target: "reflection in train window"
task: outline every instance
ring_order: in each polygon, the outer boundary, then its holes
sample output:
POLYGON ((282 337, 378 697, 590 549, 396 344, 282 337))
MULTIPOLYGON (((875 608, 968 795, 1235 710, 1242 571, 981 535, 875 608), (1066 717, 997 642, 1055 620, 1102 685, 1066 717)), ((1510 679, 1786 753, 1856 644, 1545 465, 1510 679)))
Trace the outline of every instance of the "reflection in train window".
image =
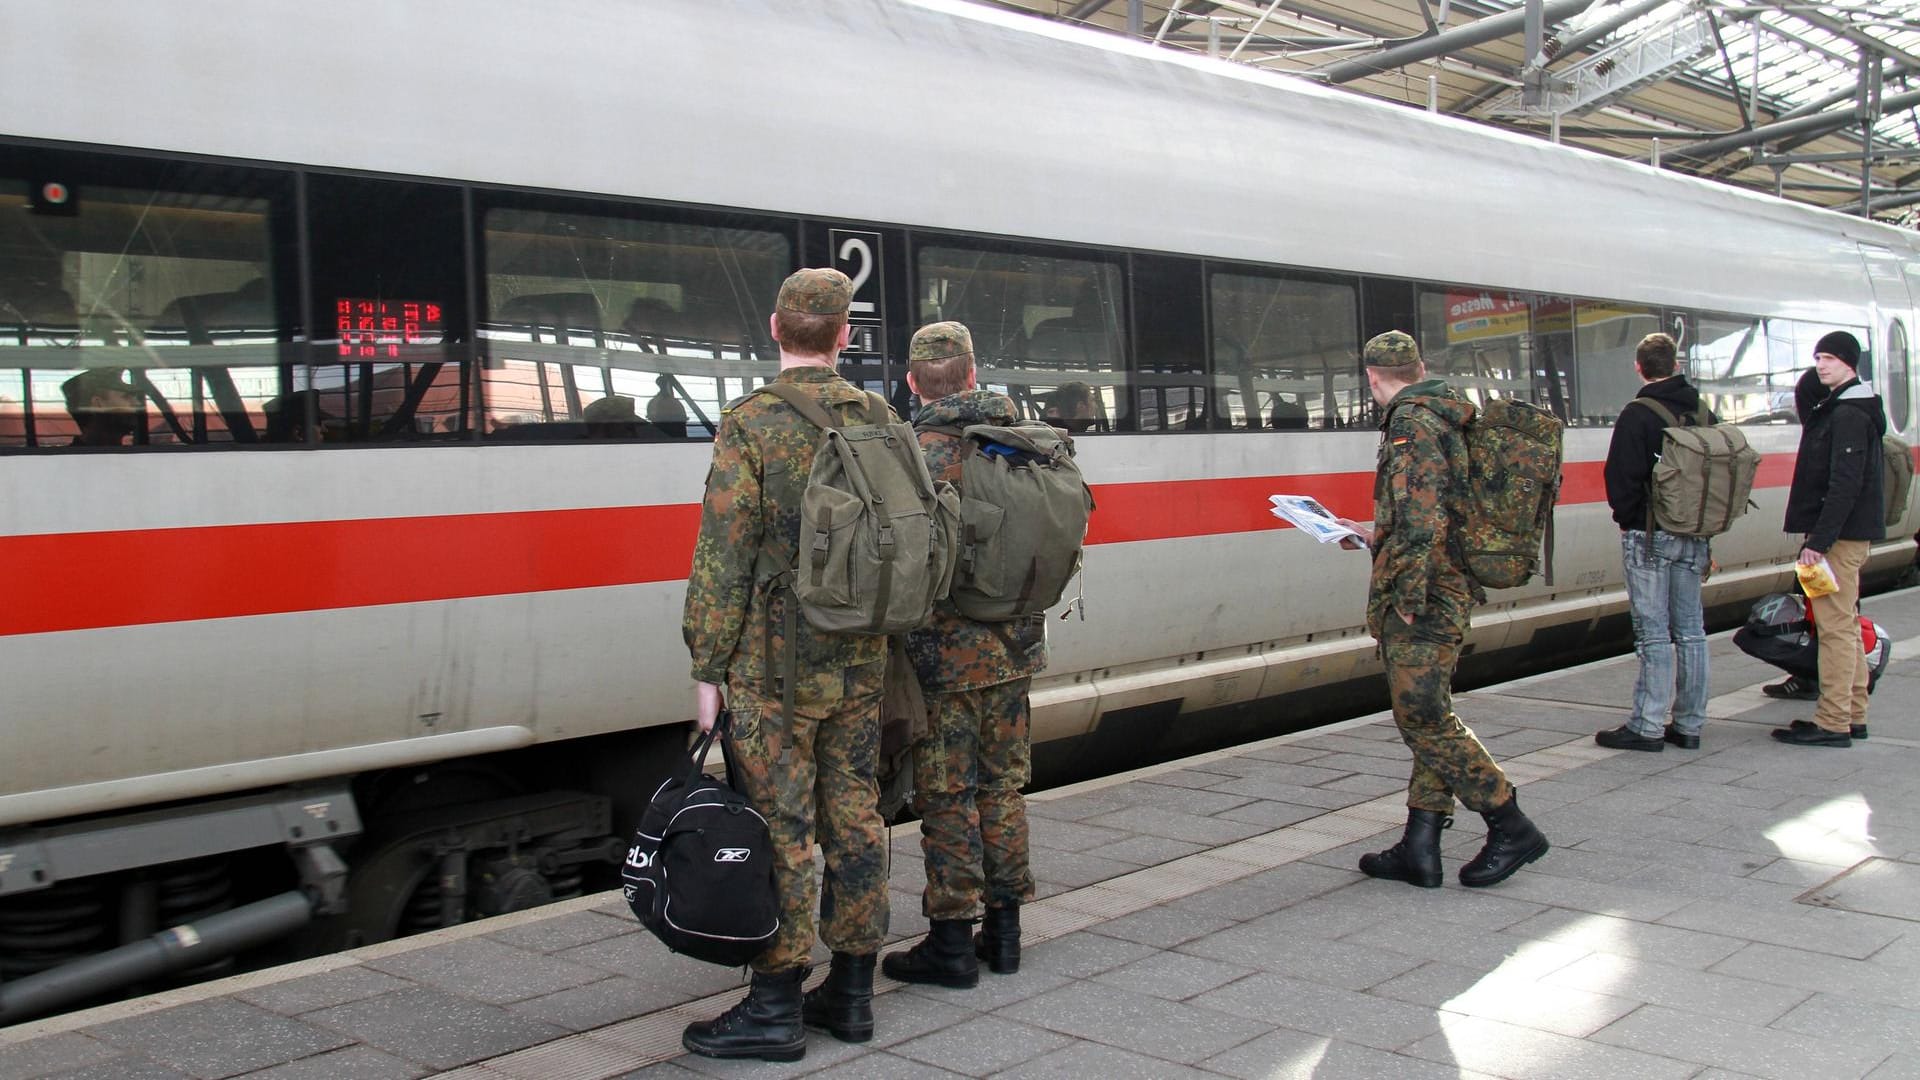
POLYGON ((1358 293, 1355 281, 1216 272, 1210 276, 1211 348, 1215 384, 1214 413, 1223 426, 1253 430, 1337 429, 1363 422, 1368 392, 1359 366, 1358 293))
POLYGON ((1617 302, 1582 300, 1573 305, 1576 366, 1571 407, 1579 425, 1610 425, 1643 385, 1634 363, 1639 340, 1662 329, 1658 310, 1617 302))
POLYGON ((1902 320, 1895 319, 1889 324, 1887 349, 1886 380, 1888 417, 1893 431, 1904 431, 1910 418, 1909 347, 1906 331, 1902 320))
POLYGON ((286 390, 280 365, 281 321, 276 313, 269 198, 245 194, 204 193, 0 179, 0 447, 175 445, 255 441, 264 419, 263 405, 286 390))
POLYGON ((1137 404, 1138 431, 1205 430, 1209 425, 1205 363, 1205 336, 1202 265, 1199 260, 1153 255, 1132 256, 1131 287, 1135 337, 1134 381, 1137 404))
POLYGON ((485 211, 485 292, 480 333, 487 355, 483 377, 487 438, 527 439, 712 437, 723 403, 772 377, 778 356, 768 334, 768 317, 780 283, 793 267, 792 242, 780 232, 694 223, 606 217, 560 210, 495 208, 485 211))
POLYGON ((1868 336, 1863 327, 1770 318, 1763 321, 1766 345, 1764 378, 1750 367, 1744 372, 1746 379, 1739 385, 1743 393, 1738 401, 1729 403, 1740 422, 1759 422, 1762 415, 1781 420, 1780 412, 1793 410, 1793 391, 1801 375, 1814 367, 1814 348, 1820 338, 1833 331, 1846 331, 1862 344, 1862 353, 1858 371, 1863 379, 1870 379, 1873 365, 1868 336), (1768 405, 1762 406, 1759 400, 1763 394, 1768 405))
POLYGON ((1534 310, 1527 295, 1493 290, 1424 287, 1419 291, 1419 345, 1430 375, 1446 379, 1465 396, 1479 404, 1497 397, 1535 401, 1534 380, 1529 366, 1532 354, 1531 325, 1534 310))
POLYGON ((1701 392, 1703 401, 1722 422, 1747 424, 1799 422, 1794 407, 1793 385, 1798 376, 1790 364, 1777 371, 1769 360, 1769 349, 1758 320, 1740 316, 1688 312, 1675 314, 1669 324, 1677 324, 1682 369, 1701 392))
POLYGON ((1004 250, 927 246, 917 252, 920 324, 954 319, 970 327, 981 384, 1012 396, 1025 416, 1059 421, 1061 426, 1076 432, 1130 429, 1119 267, 1109 263, 1004 250))

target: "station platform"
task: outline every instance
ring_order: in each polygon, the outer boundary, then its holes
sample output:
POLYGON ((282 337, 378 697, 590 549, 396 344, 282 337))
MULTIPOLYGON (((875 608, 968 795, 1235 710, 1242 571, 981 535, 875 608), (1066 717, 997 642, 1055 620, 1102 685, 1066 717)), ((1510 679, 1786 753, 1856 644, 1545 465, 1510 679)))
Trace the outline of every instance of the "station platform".
MULTIPOLYGON (((1448 884, 1434 891, 1367 879, 1354 868, 1358 854, 1392 844, 1403 822, 1407 754, 1384 713, 1032 796, 1030 815, 1040 899, 1023 910, 1023 969, 961 991, 877 982, 875 1041, 856 1047, 815 1032, 801 1063, 721 1062, 684 1054, 679 1032, 738 1000, 743 973, 677 958, 643 932, 615 892, 0 1030, 0 1077, 139 1080, 252 1076, 278 1080, 447 1076, 470 1080, 598 1080, 610 1077, 1309 1077, 1920 1078, 1920 589, 1869 598, 1864 609, 1893 635, 1895 656, 1873 699, 1870 738, 1845 749, 1779 747, 1766 732, 1812 712, 1810 703, 1772 701, 1759 688, 1779 674, 1714 637, 1711 719, 1698 751, 1614 752, 1593 745, 1592 732, 1622 723, 1635 672, 1631 655, 1460 695, 1456 708, 1506 766, 1554 849, 1499 887, 1468 891, 1451 877, 1482 843, 1483 823, 1464 812, 1446 835, 1448 884)), ((918 836, 901 828, 893 836, 893 950, 920 936, 918 836)))

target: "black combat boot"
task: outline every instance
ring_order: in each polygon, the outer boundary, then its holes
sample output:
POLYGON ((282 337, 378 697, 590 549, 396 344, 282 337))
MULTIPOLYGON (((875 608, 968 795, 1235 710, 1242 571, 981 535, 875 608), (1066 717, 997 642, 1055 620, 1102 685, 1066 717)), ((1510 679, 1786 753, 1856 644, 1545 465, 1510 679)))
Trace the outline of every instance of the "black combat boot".
POLYGON ((987 961, 990 970, 999 974, 1013 974, 1019 970, 1021 933, 1018 904, 986 907, 982 931, 974 936, 975 958, 987 961))
POLYGON ((715 1058, 757 1058, 768 1061, 787 1062, 802 1060, 806 1050, 806 1036, 801 1017, 801 988, 808 969, 804 967, 768 974, 754 972, 747 998, 712 1021, 694 1022, 683 1033, 683 1046, 692 1053, 715 1058))
POLYGON ((1451 816, 1440 812, 1411 808, 1401 841, 1385 851, 1363 855, 1359 861, 1359 869, 1370 877, 1402 881, 1423 888, 1439 887, 1443 880, 1439 846, 1440 831, 1452 824, 1451 816))
POLYGON ((881 968, 887 976, 906 983, 931 984, 963 989, 977 986, 979 970, 971 939, 970 920, 936 920, 931 921, 929 936, 906 952, 885 956, 881 968))
POLYGON ((1505 880, 1523 866, 1538 859, 1549 850, 1549 841, 1518 807, 1516 792, 1503 805, 1481 813, 1488 826, 1487 842, 1480 853, 1459 870, 1459 879, 1462 885, 1473 887, 1491 886, 1505 880))
POLYGON ((802 1017, 806 1026, 827 1031, 842 1042, 861 1043, 870 1041, 873 1035, 872 990, 875 954, 856 955, 835 951, 832 956, 829 972, 822 985, 804 995, 802 1017))

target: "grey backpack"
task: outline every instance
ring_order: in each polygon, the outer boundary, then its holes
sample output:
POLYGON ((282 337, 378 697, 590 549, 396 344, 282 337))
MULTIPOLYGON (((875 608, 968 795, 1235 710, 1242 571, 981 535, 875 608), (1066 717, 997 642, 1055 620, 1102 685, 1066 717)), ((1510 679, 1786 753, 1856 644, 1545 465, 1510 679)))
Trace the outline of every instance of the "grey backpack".
POLYGON ((844 425, 801 389, 775 381, 757 388, 786 402, 823 432, 802 499, 800 537, 790 581, 799 609, 811 625, 822 631, 876 635, 905 632, 926 623, 935 600, 946 593, 953 569, 960 502, 951 485, 931 480, 911 426, 894 419, 881 396, 868 392, 865 424, 844 425))
POLYGON ((1649 398, 1637 397, 1631 400, 1655 411, 1667 424, 1662 434, 1662 450, 1652 472, 1648 503, 1649 537, 1656 527, 1673 535, 1708 538, 1725 532, 1750 506, 1750 494, 1761 456, 1749 447, 1745 434, 1734 424, 1709 424, 1710 414, 1703 403, 1692 418, 1693 423, 1685 426, 1666 405, 1649 398))
POLYGON ((963 615, 982 622, 1003 622, 1037 615, 1058 602, 1078 569, 1093 499, 1074 457, 1070 435, 1041 421, 1028 419, 1008 425, 976 424, 963 428, 930 426, 923 429, 959 437, 966 444, 961 468, 959 554, 948 596, 963 615))

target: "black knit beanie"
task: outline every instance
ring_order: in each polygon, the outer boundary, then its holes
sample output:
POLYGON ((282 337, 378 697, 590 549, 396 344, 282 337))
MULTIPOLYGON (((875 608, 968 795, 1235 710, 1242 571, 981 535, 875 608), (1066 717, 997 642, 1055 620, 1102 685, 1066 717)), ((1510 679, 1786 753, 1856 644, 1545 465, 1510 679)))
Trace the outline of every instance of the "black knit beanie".
POLYGON ((1841 359, 1851 368, 1857 369, 1860 361, 1860 346, 1857 340, 1852 334, 1845 331, 1835 331, 1827 334, 1818 341, 1814 349, 1815 354, 1826 353, 1841 359))

